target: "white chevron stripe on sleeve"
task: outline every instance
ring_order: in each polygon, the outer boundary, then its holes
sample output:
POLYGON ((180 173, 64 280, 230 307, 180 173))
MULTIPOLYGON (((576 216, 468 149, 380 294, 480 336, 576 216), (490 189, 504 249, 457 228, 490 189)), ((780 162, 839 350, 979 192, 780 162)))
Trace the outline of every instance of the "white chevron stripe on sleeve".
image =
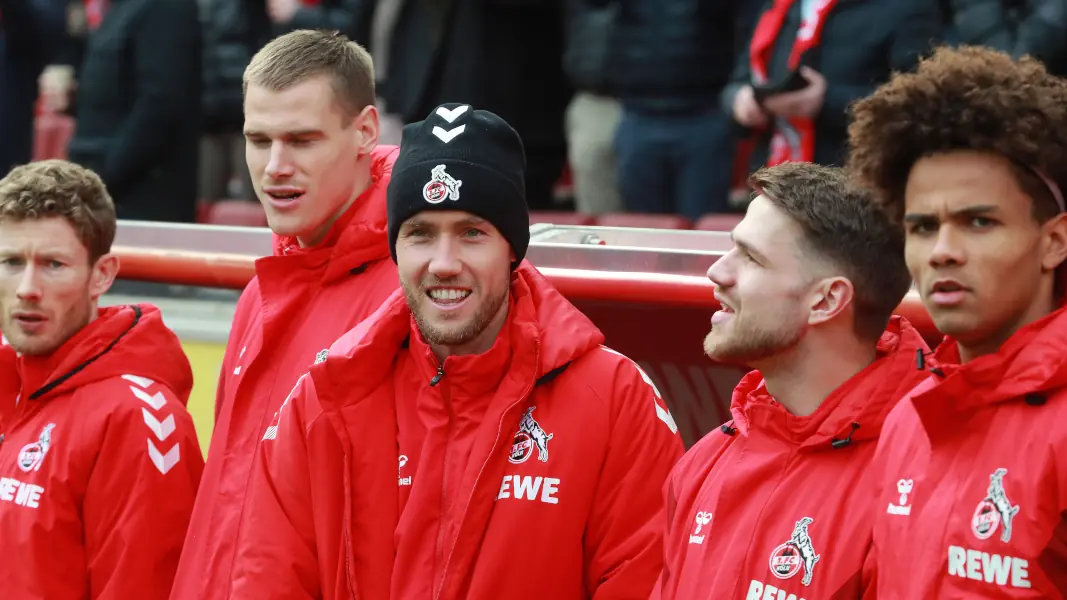
POLYGON ((166 405, 166 400, 162 393, 158 392, 153 395, 151 395, 137 387, 130 386, 130 389, 135 396, 150 406, 155 410, 159 410, 166 405))
POLYGON ((176 443, 165 455, 159 451, 150 439, 147 440, 149 458, 157 469, 164 475, 176 465, 180 460, 180 445, 176 443))
POLYGON ((121 378, 136 384, 143 388, 147 388, 155 383, 153 380, 146 378, 134 375, 125 374, 121 376, 121 378))
POLYGON ((161 421, 157 420, 147 408, 142 407, 144 422, 148 426, 160 441, 164 441, 168 437, 175 431, 176 427, 174 416, 173 414, 169 415, 161 421))

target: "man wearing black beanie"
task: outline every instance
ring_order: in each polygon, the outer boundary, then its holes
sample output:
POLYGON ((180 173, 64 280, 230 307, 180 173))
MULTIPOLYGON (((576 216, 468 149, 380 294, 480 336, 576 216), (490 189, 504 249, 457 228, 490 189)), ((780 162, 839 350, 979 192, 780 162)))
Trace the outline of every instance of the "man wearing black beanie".
POLYGON ((264 436, 252 505, 245 515, 232 597, 440 599, 595 599, 648 598, 662 564, 662 485, 683 448, 675 423, 654 385, 635 363, 603 345, 603 334, 524 259, 529 240, 528 214, 523 189, 524 148, 516 132, 497 115, 465 105, 438 106, 424 121, 407 126, 387 194, 389 239, 403 289, 383 304, 376 314, 336 342, 302 378, 264 436))

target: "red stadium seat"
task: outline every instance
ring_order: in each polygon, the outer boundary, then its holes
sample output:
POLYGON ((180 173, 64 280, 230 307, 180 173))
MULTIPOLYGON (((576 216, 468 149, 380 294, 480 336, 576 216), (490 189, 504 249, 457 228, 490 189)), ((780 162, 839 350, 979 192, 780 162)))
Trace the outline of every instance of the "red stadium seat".
POLYGON ((220 200, 211 205, 207 218, 207 224, 253 227, 267 227, 267 222, 265 213, 260 203, 244 200, 220 200))
POLYGON ((620 213, 603 214, 597 218, 597 225, 609 227, 621 227, 644 228, 686 230, 693 228, 691 221, 681 215, 669 214, 620 213))
POLYGON ((540 223, 546 223, 560 225, 574 225, 583 226, 594 225, 596 221, 596 216, 582 213, 563 211, 531 211, 530 216, 530 220, 531 224, 540 223))
POLYGON ((744 215, 738 214, 722 213, 724 214, 708 214, 701 217, 694 225, 694 229, 706 231, 715 231, 730 232, 743 219, 744 215))

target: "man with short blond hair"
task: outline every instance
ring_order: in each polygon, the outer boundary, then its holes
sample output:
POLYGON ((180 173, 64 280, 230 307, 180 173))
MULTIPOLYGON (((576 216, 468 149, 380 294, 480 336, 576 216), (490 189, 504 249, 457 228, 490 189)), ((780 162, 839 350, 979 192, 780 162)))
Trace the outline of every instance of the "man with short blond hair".
POLYGON ((98 308, 98 301, 118 275, 118 259, 110 252, 116 230, 115 207, 101 179, 94 172, 65 161, 52 160, 16 167, 0 183, 0 367, 0 556, 0 577, 4 582, 3 598, 71 600, 125 598, 165 600, 169 594, 203 466, 193 422, 185 407, 193 383, 191 369, 176 336, 164 325, 159 310, 149 304, 98 308))
POLYGON ((397 149, 378 146, 379 117, 374 104, 374 71, 368 52, 338 33, 298 30, 277 38, 260 50, 247 67, 244 79, 246 157, 254 188, 274 235, 274 254, 256 261, 256 274, 238 302, 217 391, 216 418, 201 494, 197 502, 172 597, 176 600, 221 600, 229 597, 232 564, 259 438, 299 377, 335 339, 367 317, 400 285, 390 255, 386 227, 385 195, 397 149))
POLYGON ((284 90, 304 80, 317 75, 328 75, 332 79, 334 98, 350 116, 355 116, 364 108, 375 104, 375 72, 372 58, 365 48, 341 35, 309 30, 300 30, 279 38, 267 45, 252 58, 243 75, 243 89, 246 94, 250 85, 257 85, 275 91, 284 90))

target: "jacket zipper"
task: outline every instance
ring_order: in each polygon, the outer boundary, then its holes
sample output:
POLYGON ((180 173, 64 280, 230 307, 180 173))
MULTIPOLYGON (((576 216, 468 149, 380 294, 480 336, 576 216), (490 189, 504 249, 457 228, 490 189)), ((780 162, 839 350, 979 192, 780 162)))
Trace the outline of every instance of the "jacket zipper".
POLYGON ((435 376, 430 380, 429 385, 432 387, 436 386, 442 380, 445 375, 443 368, 443 364, 439 364, 437 372, 435 376))
MULTIPOLYGON (((505 417, 518 406, 525 402, 530 395, 537 380, 536 375, 533 380, 524 390, 517 400, 508 406, 502 413, 498 422, 498 430, 493 444, 494 450, 503 430, 503 422, 505 417)), ((465 514, 461 521, 455 541, 450 549, 444 565, 440 591, 443 592, 448 579, 448 571, 455 548, 459 544, 463 523, 465 519, 465 514)), ((495 455, 492 451, 480 468, 465 505, 468 510, 486 468, 495 455)), ((539 364, 539 342, 535 342, 534 365, 539 364)), ((434 595, 436 600, 440 597, 440 593, 434 595)))

